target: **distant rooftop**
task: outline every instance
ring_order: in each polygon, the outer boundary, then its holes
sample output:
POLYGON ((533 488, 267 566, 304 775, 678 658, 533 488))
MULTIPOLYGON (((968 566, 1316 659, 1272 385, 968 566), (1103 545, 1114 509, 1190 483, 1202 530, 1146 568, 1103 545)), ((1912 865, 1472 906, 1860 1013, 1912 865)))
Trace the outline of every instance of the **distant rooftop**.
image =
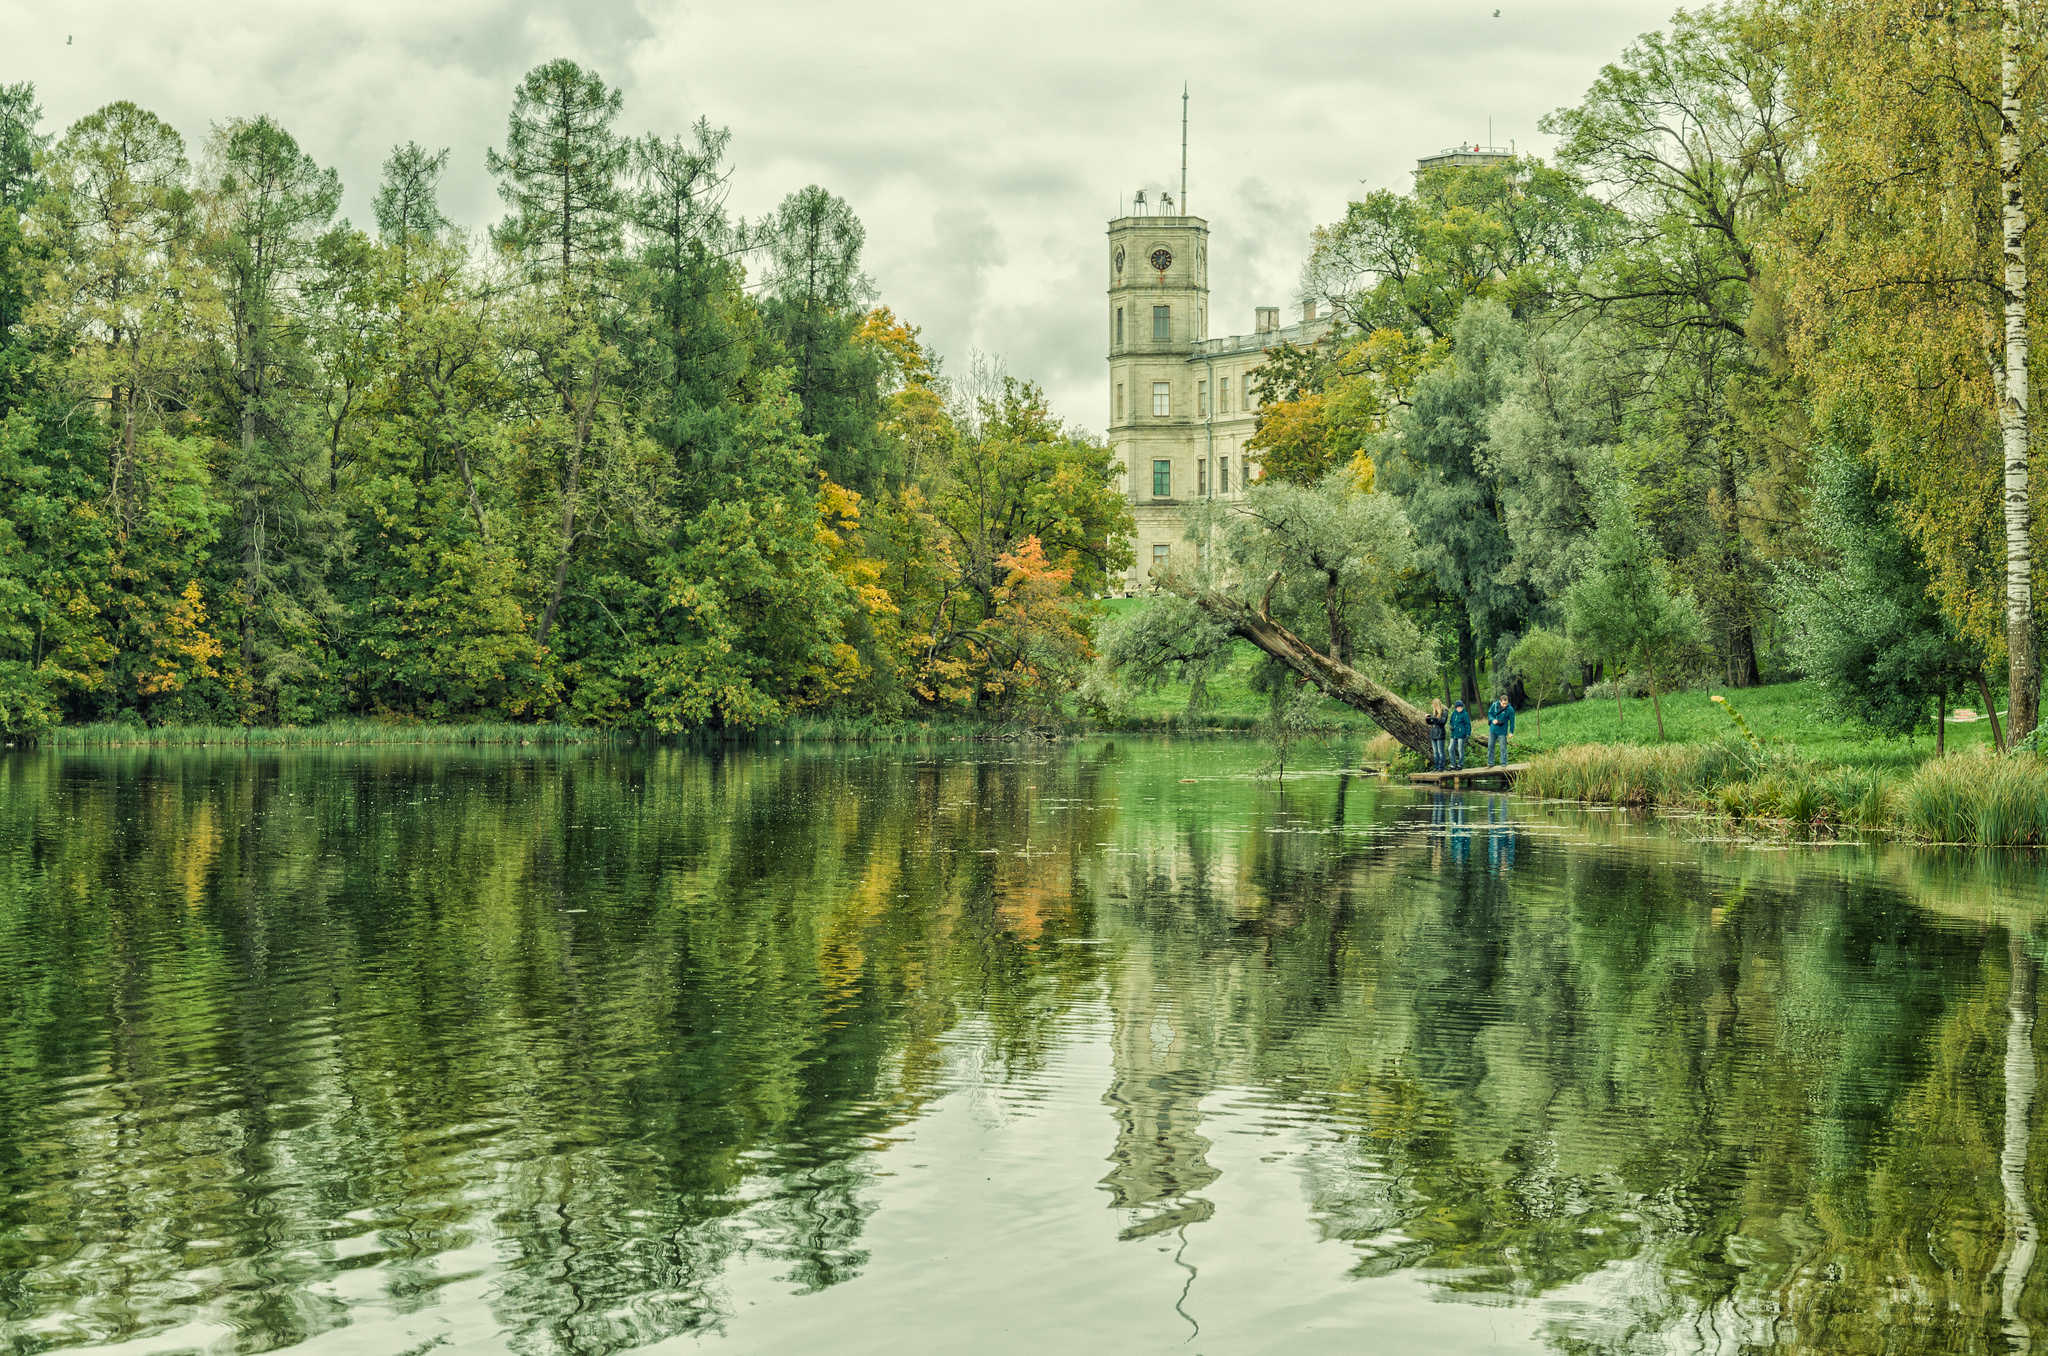
POLYGON ((1434 155, 1418 158, 1417 171, 1440 167, 1473 167, 1505 164, 1513 160, 1516 153, 1512 147, 1480 146, 1471 142, 1443 150, 1434 155))

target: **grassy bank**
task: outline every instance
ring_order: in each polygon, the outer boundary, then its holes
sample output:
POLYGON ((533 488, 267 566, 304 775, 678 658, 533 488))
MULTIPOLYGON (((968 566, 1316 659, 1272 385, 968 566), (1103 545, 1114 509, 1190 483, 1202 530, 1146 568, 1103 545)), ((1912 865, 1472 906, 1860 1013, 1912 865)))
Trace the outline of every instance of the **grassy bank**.
POLYGON ((1849 829, 1893 833, 1929 842, 1981 846, 2048 847, 2048 759, 2032 756, 2000 757, 1979 748, 1905 768, 1856 766, 1807 757, 1802 750, 1727 740, 1710 745, 1582 745, 1536 754, 1516 785, 1517 792, 1543 798, 1684 810, 1779 830, 1803 832, 1849 829))

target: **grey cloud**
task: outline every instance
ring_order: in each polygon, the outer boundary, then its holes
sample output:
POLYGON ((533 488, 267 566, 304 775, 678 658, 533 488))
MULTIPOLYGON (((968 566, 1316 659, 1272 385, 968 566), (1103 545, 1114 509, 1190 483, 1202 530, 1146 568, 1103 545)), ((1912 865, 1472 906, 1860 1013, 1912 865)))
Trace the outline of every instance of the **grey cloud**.
POLYGON ((1243 329, 1252 306, 1290 298, 1310 225, 1335 218, 1363 183, 1403 185, 1417 155, 1487 133, 1541 149, 1534 123, 1548 109, 1573 102, 1629 38, 1660 23, 1667 10, 1640 0, 1340 0, 1245 7, 1197 0, 1162 17, 1065 0, 1031 6, 797 0, 751 5, 589 0, 570 6, 521 0, 375 0, 252 8, 222 0, 98 0, 88 8, 0 0, 0 80, 34 79, 57 127, 114 98, 130 98, 174 122, 197 149, 212 122, 269 111, 346 180, 348 214, 363 222, 388 148, 409 139, 454 150, 443 198, 450 215, 480 228, 500 212, 483 151, 501 141, 513 86, 530 65, 564 54, 596 68, 624 89, 630 130, 681 130, 701 114, 734 129, 734 210, 755 216, 804 183, 818 182, 849 198, 870 228, 869 266, 884 298, 963 366, 968 348, 1007 355, 1012 370, 1044 382, 1064 416, 1089 427, 1103 424, 1101 230, 1133 187, 1178 183, 1181 81, 1191 85, 1191 204, 1214 228, 1212 330, 1243 329))

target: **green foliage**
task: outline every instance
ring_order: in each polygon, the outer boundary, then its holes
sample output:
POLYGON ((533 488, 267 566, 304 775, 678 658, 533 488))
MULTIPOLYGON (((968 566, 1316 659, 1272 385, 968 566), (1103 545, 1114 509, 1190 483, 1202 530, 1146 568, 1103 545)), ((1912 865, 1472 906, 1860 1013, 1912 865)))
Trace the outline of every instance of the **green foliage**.
MULTIPOLYGON (((1391 497, 1358 491, 1348 471, 1338 471, 1316 486, 1261 481, 1248 492, 1241 512, 1214 505, 1194 517, 1187 536, 1189 567, 1175 567, 1201 588, 1215 590, 1255 607, 1262 606, 1310 646, 1385 684, 1416 682, 1435 670, 1434 650, 1395 604, 1391 585, 1414 551, 1408 523, 1391 497)), ((1104 635, 1104 671, 1128 687, 1144 692, 1168 683, 1206 684, 1230 663, 1234 642, 1193 601, 1168 593, 1119 618, 1104 635)), ((1251 686, 1269 696, 1277 720, 1283 714, 1295 724, 1326 722, 1326 708, 1309 702, 1286 671, 1268 662, 1254 674, 1251 686)))
POLYGON ((1593 572, 1566 595, 1568 634, 1587 652, 1603 656, 1618 669, 1640 665, 1649 679, 1660 739, 1665 735, 1658 688, 1681 672, 1689 654, 1704 643, 1704 629, 1691 597, 1672 588, 1665 563, 1658 557, 1646 534, 1619 503, 1611 499, 1602 514, 1593 572))
POLYGON ((1960 636, 1934 599, 1932 578, 1912 547, 1890 496, 1879 485, 1871 463, 1839 438, 1829 438, 1816 461, 1811 529, 1816 549, 1814 559, 1790 564, 1780 575, 1780 591, 1792 630, 1791 649, 1805 673, 1836 699, 1855 708, 1872 728, 1897 735, 1941 719, 1948 695, 1959 693, 1981 672, 1983 652, 1960 636))
POLYGON ((489 158, 509 211, 483 256, 437 201, 447 152, 395 146, 375 198, 376 238, 334 221, 341 185, 269 116, 220 125, 195 171, 175 130, 131 103, 108 104, 54 139, 38 130, 29 87, 0 90, 0 700, 9 732, 30 733, 54 720, 194 728, 311 726, 355 714, 400 722, 561 721, 666 731, 743 729, 852 712, 900 718, 971 703, 1049 718, 1091 654, 1092 595, 1128 566, 1129 513, 1108 447, 1057 424, 1036 387, 1012 381, 973 399, 944 380, 910 328, 876 310, 858 264, 865 231, 844 202, 814 185, 751 232, 725 218, 728 133, 700 120, 687 136, 626 139, 616 129, 624 100, 595 73, 561 60, 533 69, 516 89, 503 150, 489 158), (749 243, 765 252, 767 288, 752 295, 740 259, 749 243))
POLYGON ((1575 658, 1570 642, 1563 635, 1537 626, 1523 636, 1508 653, 1506 663, 1507 672, 1522 682, 1524 691, 1536 705, 1537 721, 1533 734, 1540 737, 1541 710, 1544 704, 1554 702, 1567 691, 1566 675, 1575 658))
POLYGON ((1594 258, 1614 224, 1614 211, 1588 193, 1578 176, 1527 156, 1500 166, 1422 169, 1408 194, 1378 188, 1350 205, 1342 222, 1315 231, 1312 257, 1304 270, 1304 291, 1327 299, 1354 328, 1366 333, 1385 327, 1447 336, 1467 302, 1491 297, 1518 316, 1542 310, 1550 294, 1594 258))
POLYGON ((492 232, 500 246, 523 257, 531 267, 565 291, 591 283, 608 270, 621 244, 623 197, 618 180, 627 167, 632 145, 612 127, 624 106, 622 93, 565 57, 533 68, 519 85, 508 121, 504 152, 490 150, 486 166, 499 178, 499 194, 513 213, 492 232))

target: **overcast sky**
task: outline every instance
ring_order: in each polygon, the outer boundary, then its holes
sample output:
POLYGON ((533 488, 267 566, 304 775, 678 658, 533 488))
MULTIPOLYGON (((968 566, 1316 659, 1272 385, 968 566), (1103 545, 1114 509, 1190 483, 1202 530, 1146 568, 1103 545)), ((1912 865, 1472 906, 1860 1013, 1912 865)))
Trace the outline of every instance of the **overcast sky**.
POLYGON ((209 0, 0 0, 0 82, 35 81, 50 130, 115 99, 131 99, 178 126, 195 155, 214 121, 269 112, 346 182, 345 212, 366 224, 382 161, 396 141, 453 149, 442 202, 451 218, 478 227, 500 213, 484 150, 501 144, 514 83, 534 64, 566 54, 623 89, 627 131, 681 131, 701 115, 732 129, 733 209, 752 217, 812 181, 848 199, 869 228, 867 267, 885 300, 959 370, 976 348, 1045 385, 1065 418, 1097 431, 1105 424, 1103 228, 1135 189, 1178 185, 1182 81, 1190 88, 1189 206, 1211 223, 1212 334, 1249 331, 1256 304, 1291 305, 1310 227, 1336 218, 1362 185, 1406 187, 1416 157, 1468 139, 1548 150, 1535 125, 1545 111, 1576 100, 1630 38, 1665 21, 1668 5, 1637 0, 1329 0, 1325 3, 1103 5, 1064 0, 1009 6, 923 0, 684 3, 679 0, 593 0, 551 5, 509 0, 305 0, 256 5, 209 0))

